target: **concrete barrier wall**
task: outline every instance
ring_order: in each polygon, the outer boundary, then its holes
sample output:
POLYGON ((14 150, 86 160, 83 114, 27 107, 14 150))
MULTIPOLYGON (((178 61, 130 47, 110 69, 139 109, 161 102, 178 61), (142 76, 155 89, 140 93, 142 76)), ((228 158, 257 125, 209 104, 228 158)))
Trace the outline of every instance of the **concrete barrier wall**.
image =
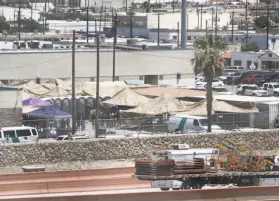
POLYGON ((265 131, 219 134, 202 134, 182 135, 158 137, 131 138, 115 139, 102 139, 81 141, 65 142, 40 143, 28 144, 13 144, 0 146, 0 166, 15 166, 37 164, 83 161, 108 160, 144 157, 152 151, 164 148, 170 148, 171 145, 177 143, 184 143, 189 144, 191 148, 199 148, 214 147, 213 143, 218 143, 222 144, 228 138, 233 140, 254 150, 278 150, 279 138, 279 130, 265 130, 265 131))
MULTIPOLYGON (((185 201, 186 199, 189 201, 246 201, 250 200, 261 201, 274 201, 279 200, 279 186, 267 186, 263 187, 246 187, 226 189, 216 189, 194 190, 177 191, 163 192, 157 192, 135 193, 129 193, 103 194, 91 194, 83 195, 79 194, 65 195, 61 195, 42 196, 38 195, 34 196, 13 196, 4 200, 12 201, 46 201, 50 200, 55 201, 81 201, 79 200, 88 201, 132 201, 130 200, 137 201, 177 201, 185 201)), ((42 192, 38 191, 38 193, 44 193, 42 192)))

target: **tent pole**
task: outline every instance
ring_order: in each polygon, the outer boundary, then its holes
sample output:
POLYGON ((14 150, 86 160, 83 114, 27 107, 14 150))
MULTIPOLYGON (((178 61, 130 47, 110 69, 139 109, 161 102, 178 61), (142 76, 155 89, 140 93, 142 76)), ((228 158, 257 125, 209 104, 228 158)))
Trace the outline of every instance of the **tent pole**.
MULTIPOLYGON (((76 130, 75 126, 76 122, 76 105, 75 88, 75 30, 73 31, 72 46, 72 135, 74 135, 76 130)), ((71 135, 70 132, 69 135, 71 135)))

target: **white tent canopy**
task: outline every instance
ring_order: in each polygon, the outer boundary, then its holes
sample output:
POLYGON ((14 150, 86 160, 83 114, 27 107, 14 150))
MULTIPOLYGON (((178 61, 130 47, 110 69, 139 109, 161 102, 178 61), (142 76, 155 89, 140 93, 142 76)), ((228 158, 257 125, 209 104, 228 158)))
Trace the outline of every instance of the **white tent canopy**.
POLYGON ((146 97, 141 95, 129 88, 124 88, 113 97, 109 100, 103 102, 103 103, 111 105, 117 105, 134 107, 138 106, 138 105, 146 103, 151 100, 152 99, 150 99, 146 97))

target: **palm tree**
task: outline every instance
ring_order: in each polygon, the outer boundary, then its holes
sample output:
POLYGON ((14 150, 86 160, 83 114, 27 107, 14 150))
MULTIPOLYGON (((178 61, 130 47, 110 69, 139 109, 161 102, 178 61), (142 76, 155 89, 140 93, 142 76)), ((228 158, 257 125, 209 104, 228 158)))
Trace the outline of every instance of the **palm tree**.
POLYGON ((206 93, 207 105, 208 127, 207 132, 211 132, 212 118, 212 87, 213 77, 220 72, 221 72, 224 66, 224 61, 222 53, 222 51, 226 49, 227 45, 225 41, 220 37, 209 36, 207 37, 200 38, 194 41, 193 46, 195 49, 194 57, 191 60, 192 65, 194 66, 194 71, 196 75, 200 71, 202 71, 203 72, 207 82, 207 95, 206 93))

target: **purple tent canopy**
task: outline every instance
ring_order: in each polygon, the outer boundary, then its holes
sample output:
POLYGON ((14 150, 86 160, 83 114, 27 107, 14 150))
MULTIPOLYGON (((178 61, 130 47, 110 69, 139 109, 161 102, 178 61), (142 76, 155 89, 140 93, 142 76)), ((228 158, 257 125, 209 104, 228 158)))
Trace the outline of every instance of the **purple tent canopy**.
POLYGON ((40 107, 44 107, 51 106, 52 104, 43 100, 36 98, 29 98, 27 99, 26 99, 22 101, 22 105, 27 106, 27 105, 31 106, 40 107))

